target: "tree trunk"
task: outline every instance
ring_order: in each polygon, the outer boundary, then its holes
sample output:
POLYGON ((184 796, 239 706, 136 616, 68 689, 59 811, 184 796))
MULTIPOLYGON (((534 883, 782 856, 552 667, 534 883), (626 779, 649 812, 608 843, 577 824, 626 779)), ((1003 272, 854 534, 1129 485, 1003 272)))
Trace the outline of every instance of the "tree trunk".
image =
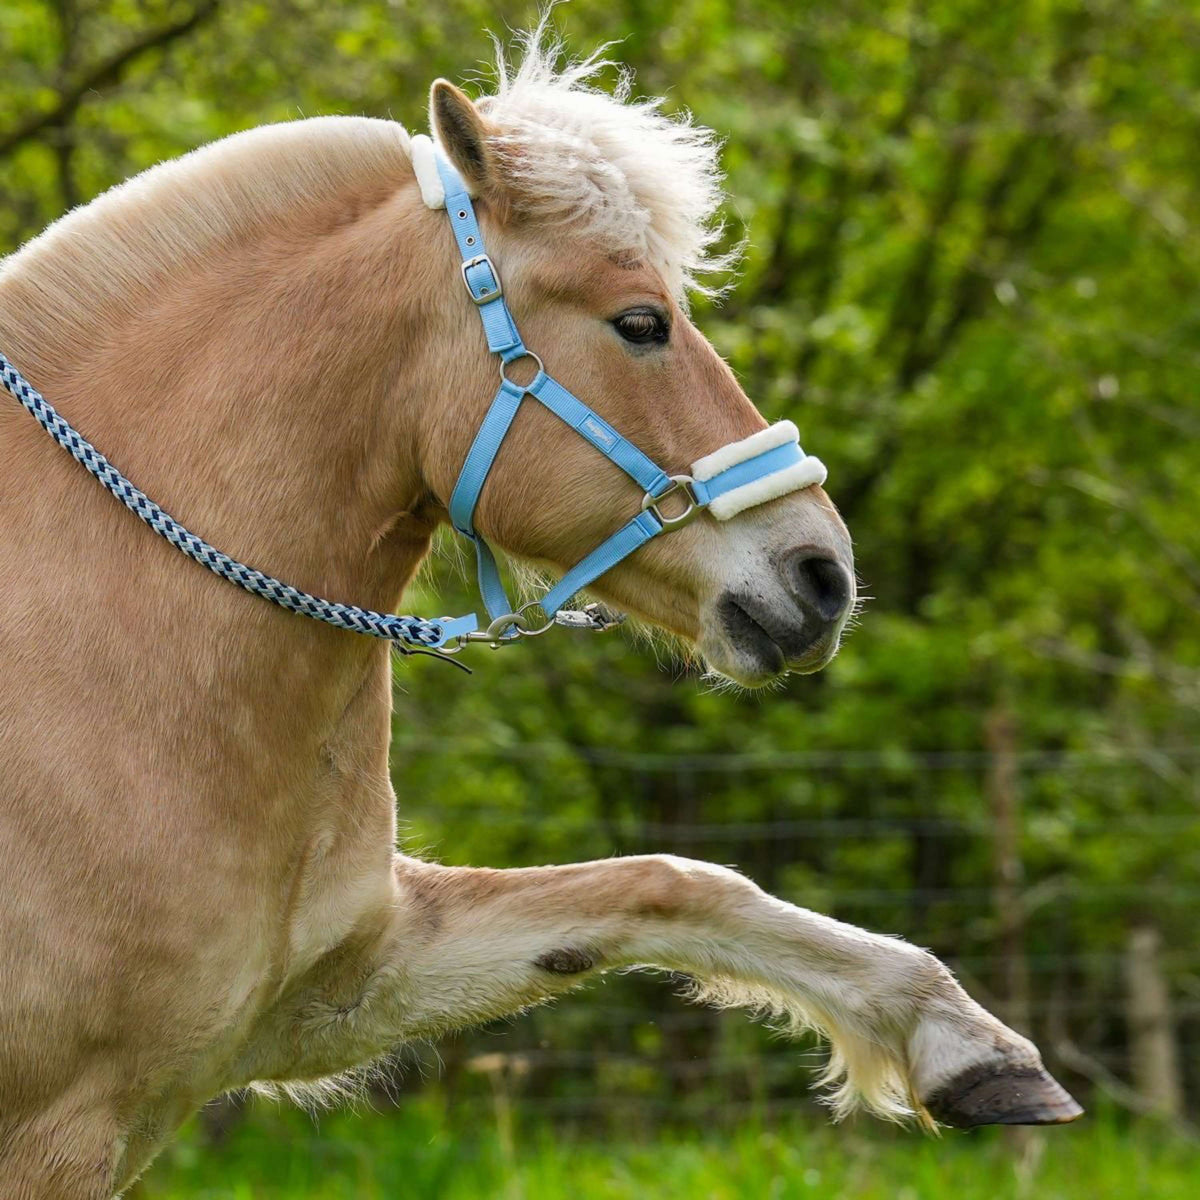
POLYGON ((1027 1035, 1030 1030, 1030 986, 1028 964, 1025 953, 1025 924, 1021 893, 1023 870, 1020 852, 1020 794, 1017 770, 1015 720, 1005 705, 997 705, 988 715, 985 724, 985 737, 991 756, 988 774, 987 789, 993 824, 993 889, 997 934, 999 1015, 1010 1026, 1027 1035))
POLYGON ((1129 932, 1125 958, 1127 993, 1127 1019, 1134 1087, 1152 1110, 1165 1117, 1178 1118, 1184 1108, 1178 1051, 1171 1011, 1169 991, 1160 956, 1161 936, 1155 927, 1145 923, 1134 925, 1129 932))

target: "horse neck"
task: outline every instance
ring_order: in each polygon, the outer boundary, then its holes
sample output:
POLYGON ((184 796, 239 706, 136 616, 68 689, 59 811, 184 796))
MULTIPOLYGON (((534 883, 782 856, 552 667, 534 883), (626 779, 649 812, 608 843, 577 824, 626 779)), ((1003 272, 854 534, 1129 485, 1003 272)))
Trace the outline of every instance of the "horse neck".
MULTIPOLYGON (((425 360, 422 300, 433 286, 419 252, 425 217, 411 187, 400 194, 344 198, 188 267, 125 310, 99 313, 88 336, 29 344, 9 280, 0 296, 0 328, 12 356, 62 413, 143 491, 216 547, 297 587, 339 600, 382 609, 394 607, 425 552, 433 525, 422 475, 415 401, 425 360)), ((51 548, 64 511, 71 513, 72 546, 60 545, 46 575, 68 589, 70 580, 108 581, 109 603, 86 634, 95 656, 155 679, 156 648, 113 629, 114 616, 127 628, 159 629, 176 650, 171 670, 203 686, 212 705, 234 697, 242 710, 254 709, 259 695, 294 677, 288 705, 310 706, 307 724, 319 727, 361 687, 365 670, 386 671, 387 649, 379 642, 285 613, 186 562, 104 494, 22 414, 2 423, 20 440, 16 491, 43 496, 33 519, 46 527, 37 542, 51 548)), ((157 686, 173 687, 163 671, 157 686)))

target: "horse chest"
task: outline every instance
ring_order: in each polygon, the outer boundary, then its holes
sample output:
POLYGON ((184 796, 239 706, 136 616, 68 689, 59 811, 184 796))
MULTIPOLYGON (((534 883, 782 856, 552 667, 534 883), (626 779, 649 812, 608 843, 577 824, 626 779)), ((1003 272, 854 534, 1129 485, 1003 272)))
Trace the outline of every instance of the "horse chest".
POLYGON ((364 831, 327 828, 316 834, 305 850, 302 864, 296 874, 286 925, 286 978, 294 978, 307 972, 314 964, 339 946, 376 913, 387 907, 392 898, 391 863, 394 849, 387 829, 378 830, 375 838, 364 831))

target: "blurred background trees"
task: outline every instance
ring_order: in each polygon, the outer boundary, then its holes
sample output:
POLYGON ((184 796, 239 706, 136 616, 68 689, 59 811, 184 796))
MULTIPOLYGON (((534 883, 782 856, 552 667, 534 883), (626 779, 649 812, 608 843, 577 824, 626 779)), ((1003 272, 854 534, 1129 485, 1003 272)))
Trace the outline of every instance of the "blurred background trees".
MULTIPOLYGON (((974 993, 1035 1035, 1069 1085, 1177 1116, 1200 1102, 1200 960, 1193 931, 1200 888, 1200 451, 1197 131, 1200 123, 1200 14, 1185 0, 933 0, 676 0, 576 0, 555 14, 575 53, 612 38, 647 92, 725 135, 730 242, 746 239, 745 265, 722 304, 699 304, 697 317, 769 418, 790 417, 831 469, 829 489, 853 530, 867 604, 860 626, 828 672, 763 696, 718 691, 624 634, 594 640, 560 635, 517 651, 475 653, 473 679, 423 659, 398 665, 394 769, 408 845, 451 861, 506 865, 665 849, 735 864, 789 899, 929 945, 955 965, 974 993)), ((369 113, 422 129, 428 83, 439 74, 487 87, 490 31, 531 26, 531 3, 266 0, 7 0, 0 7, 0 250, 12 249, 63 211, 150 164, 252 124, 326 113, 369 113)), ((647 1113, 688 1117, 803 1101, 808 1076, 797 1054, 737 1019, 686 1008, 658 983, 626 977, 534 1017, 447 1043, 439 1087, 465 1095, 509 1090, 529 1107, 619 1122, 647 1113)), ((448 542, 404 610, 461 612, 475 603, 448 542)), ((394 1087, 432 1086, 410 1071, 394 1087)))

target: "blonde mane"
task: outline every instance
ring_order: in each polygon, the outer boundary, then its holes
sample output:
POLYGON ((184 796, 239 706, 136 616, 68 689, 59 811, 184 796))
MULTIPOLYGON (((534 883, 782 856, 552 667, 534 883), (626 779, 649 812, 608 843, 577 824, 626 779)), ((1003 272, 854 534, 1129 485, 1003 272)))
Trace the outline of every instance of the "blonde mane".
POLYGON ((661 100, 632 100, 632 72, 596 54, 558 69, 564 51, 561 42, 546 38, 546 20, 536 30, 517 39, 525 55, 514 72, 497 44, 495 94, 479 99, 478 108, 498 130, 491 143, 525 212, 537 219, 571 224, 612 252, 644 255, 679 296, 688 288, 707 292, 699 276, 731 266, 736 256, 711 253, 723 229, 716 215, 723 198, 718 160, 719 142, 711 130, 695 125, 687 112, 673 118, 661 112, 661 100), (612 95, 591 85, 596 76, 609 67, 618 70, 617 84, 612 95))
MULTIPOLYGON (((180 265, 201 260, 220 246, 282 224, 299 206, 314 206, 355 188, 410 181, 410 135, 396 122, 360 117, 322 117, 254 128, 152 167, 61 218, 0 265, 0 322, 16 325, 35 344, 54 332, 72 338, 105 319, 136 310, 137 302, 180 265)), ((524 56, 515 72, 498 52, 496 91, 477 102, 494 130, 493 147, 520 209, 537 221, 567 224, 611 253, 645 256, 677 294, 698 286, 697 275, 728 263, 709 252, 721 229, 714 219, 721 197, 716 140, 709 130, 662 114, 657 101, 631 101, 631 75, 622 69, 612 95, 592 85, 597 73, 613 65, 596 55, 558 67, 563 47, 544 38, 544 25, 521 40, 524 56)))

